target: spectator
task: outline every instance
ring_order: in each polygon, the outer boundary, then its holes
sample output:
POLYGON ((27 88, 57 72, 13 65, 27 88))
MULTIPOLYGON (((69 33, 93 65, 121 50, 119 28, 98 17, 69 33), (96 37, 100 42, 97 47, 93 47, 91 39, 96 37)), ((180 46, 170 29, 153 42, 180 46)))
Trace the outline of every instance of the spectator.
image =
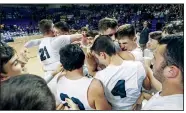
POLYGON ((148 42, 149 31, 150 32, 147 26, 148 26, 148 22, 146 20, 143 24, 143 28, 144 27, 140 34, 140 41, 139 39, 140 46, 142 49, 143 51, 146 47, 146 43, 148 42))

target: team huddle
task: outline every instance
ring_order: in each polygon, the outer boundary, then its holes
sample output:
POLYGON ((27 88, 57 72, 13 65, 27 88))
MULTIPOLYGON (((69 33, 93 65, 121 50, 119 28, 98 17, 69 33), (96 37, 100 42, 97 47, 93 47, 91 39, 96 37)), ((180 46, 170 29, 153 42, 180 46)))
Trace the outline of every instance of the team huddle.
POLYGON ((18 56, 13 48, 2 42, 0 47, 1 51, 1 71, 0 75, 1 81, 1 86, 0 109, 3 110, 183 110, 183 104, 184 62, 184 51, 184 41, 182 31, 177 31, 171 34, 167 25, 162 31, 149 32, 146 20, 144 23, 144 27, 139 36, 132 24, 126 24, 118 26, 117 20, 110 18, 104 18, 99 21, 98 28, 99 31, 83 28, 81 33, 70 33, 68 26, 65 22, 58 22, 54 24, 51 20, 45 19, 41 20, 38 25, 41 33, 43 34, 43 38, 29 41, 25 44, 22 53, 18 56), (45 74, 41 77, 26 73, 25 65, 28 61, 27 55, 28 49, 35 46, 39 46, 37 55, 42 65, 43 70, 45 74), (146 100, 145 104, 142 103, 146 100))

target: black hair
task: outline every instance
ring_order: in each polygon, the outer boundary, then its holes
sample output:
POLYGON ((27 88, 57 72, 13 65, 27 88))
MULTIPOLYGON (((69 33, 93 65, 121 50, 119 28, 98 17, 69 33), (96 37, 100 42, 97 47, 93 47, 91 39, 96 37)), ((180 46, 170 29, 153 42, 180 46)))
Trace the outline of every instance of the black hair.
POLYGON ((153 31, 155 32, 150 32, 149 35, 150 38, 158 41, 158 43, 161 39, 162 37, 162 31, 153 31))
POLYGON ((99 55, 100 52, 104 52, 108 54, 110 56, 115 55, 116 54, 116 50, 115 45, 111 38, 108 36, 102 35, 97 38, 96 39, 94 42, 94 43, 90 49, 95 52, 99 55))
POLYGON ((87 37, 91 37, 95 38, 95 36, 99 34, 98 31, 94 30, 92 30, 87 33, 87 37))
POLYGON ((55 22, 54 27, 55 27, 61 30, 61 31, 68 32, 69 32, 69 27, 67 23, 63 21, 61 21, 56 23, 55 22))
POLYGON ((120 26, 117 31, 115 36, 117 37, 115 38, 119 40, 126 36, 130 39, 132 40, 135 36, 136 33, 135 28, 132 24, 126 24, 121 26, 120 26))
POLYGON ((15 50, 13 48, 2 42, 0 42, 1 43, 0 46, 0 55, 1 53, 0 59, 1 57, 0 66, 0 73, 5 73, 6 75, 6 73, 3 67, 4 67, 4 66, 15 54, 15 50))
POLYGON ((118 23, 116 19, 108 18, 104 18, 100 20, 98 26, 99 31, 104 31, 110 28, 113 29, 117 27, 118 23))
POLYGON ((181 70, 182 75, 184 78, 184 40, 183 35, 179 34, 173 34, 175 35, 170 35, 166 36, 159 41, 159 44, 166 44, 166 49, 164 53, 164 58, 166 62, 167 65, 170 66, 168 65, 173 65, 177 67, 181 70))
POLYGON ((66 45, 67 46, 61 48, 59 53, 60 55, 60 61, 63 66, 65 70, 72 71, 76 69, 78 69, 82 67, 84 65, 85 55, 83 51, 78 45, 74 44, 70 44, 66 45))
POLYGON ((53 22, 51 21, 53 20, 43 19, 39 22, 38 27, 39 25, 39 30, 42 31, 40 32, 44 34, 49 32, 51 30, 53 22))
POLYGON ((0 86, 1 90, 0 95, 0 110, 55 110, 56 106, 55 99, 53 95, 48 87, 46 82, 41 77, 34 75, 28 74, 24 74, 26 75, 19 75, 12 77, 7 80, 2 82, 0 86))

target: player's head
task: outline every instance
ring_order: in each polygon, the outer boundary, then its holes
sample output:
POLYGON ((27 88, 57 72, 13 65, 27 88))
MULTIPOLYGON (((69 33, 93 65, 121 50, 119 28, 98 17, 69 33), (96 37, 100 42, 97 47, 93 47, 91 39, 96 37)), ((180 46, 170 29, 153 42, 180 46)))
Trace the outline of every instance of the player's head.
POLYGON ((84 64, 85 56, 84 52, 83 51, 78 45, 74 44, 68 44, 70 45, 66 45, 66 46, 61 48, 59 53, 60 55, 60 61, 65 70, 69 71, 78 70, 76 69, 81 69, 84 64))
POLYGON ((62 21, 61 21, 59 22, 58 22, 54 24, 54 28, 56 32, 57 37, 59 35, 68 35, 69 33, 69 27, 66 22, 62 21))
POLYGON ((39 24, 39 29, 42 34, 45 35, 52 37, 54 37, 55 36, 54 25, 52 21, 53 20, 43 19, 39 22, 38 26, 39 24))
POLYGON ((88 32, 89 31, 87 27, 82 27, 81 30, 81 34, 83 34, 85 36, 88 32))
POLYGON ((144 28, 148 27, 148 22, 146 21, 143 22, 143 26, 144 28))
POLYGON ((2 81, 12 76, 18 75, 22 73, 23 71, 23 66, 22 68, 20 61, 19 63, 18 57, 14 49, 11 47, 1 42, 0 47, 0 49, 1 53, 0 51, 1 57, 0 55, 1 60, 0 65, 0 77, 1 81, 2 81))
POLYGON ((178 34, 174 35, 169 35, 163 38, 159 41, 159 44, 154 54, 155 61, 154 64, 154 75, 161 83, 165 83, 166 82, 179 84, 183 85, 184 75, 184 40, 183 35, 179 35, 178 34))
POLYGON ((91 48, 92 53, 97 60, 98 60, 100 64, 107 65, 109 64, 109 58, 117 53, 116 52, 116 51, 114 42, 107 36, 99 36, 94 42, 91 48))
POLYGON ((126 24, 121 26, 120 26, 117 31, 116 34, 116 39, 118 40, 120 47, 123 51, 132 51, 134 43, 135 45, 136 43, 136 32, 134 26, 130 24, 126 24))
POLYGON ((47 85, 47 84, 41 77, 34 75, 25 74, 25 75, 14 76, 7 80, 2 82, 0 86, 1 87, 0 96, 0 100, 1 107, 0 105, 0 110, 55 110, 56 106, 55 105, 55 99, 47 85))
POLYGON ((107 36, 111 37, 112 40, 115 40, 115 35, 118 24, 117 20, 116 19, 108 18, 104 18, 100 20, 98 26, 99 31, 101 35, 109 35, 107 36))
POLYGON ((98 35, 98 31, 94 30, 92 30, 87 33, 88 44, 91 45, 93 44, 94 40, 96 35, 98 35))
POLYGON ((155 31, 150 33, 149 34, 149 40, 147 44, 147 47, 151 50, 155 50, 157 46, 159 41, 161 40, 162 36, 162 32, 160 31, 155 31))

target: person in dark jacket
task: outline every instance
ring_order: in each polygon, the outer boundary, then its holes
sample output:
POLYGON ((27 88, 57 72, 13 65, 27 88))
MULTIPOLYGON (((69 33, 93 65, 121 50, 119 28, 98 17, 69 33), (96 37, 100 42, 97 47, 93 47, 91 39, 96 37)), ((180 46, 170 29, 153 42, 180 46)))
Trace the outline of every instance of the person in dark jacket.
POLYGON ((144 27, 142 31, 141 31, 139 43, 140 43, 140 48, 141 46, 142 50, 144 50, 146 46, 146 44, 148 41, 149 32, 150 32, 148 27, 146 26, 148 26, 148 22, 146 20, 143 24, 143 28, 144 27))

